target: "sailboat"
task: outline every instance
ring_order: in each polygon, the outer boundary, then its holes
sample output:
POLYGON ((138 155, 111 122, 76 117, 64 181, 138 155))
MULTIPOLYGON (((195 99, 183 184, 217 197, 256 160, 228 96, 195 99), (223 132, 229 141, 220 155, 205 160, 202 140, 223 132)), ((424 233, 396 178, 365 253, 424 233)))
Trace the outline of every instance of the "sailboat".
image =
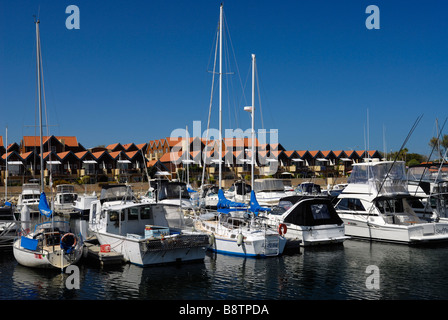
MULTIPOLYGON (((37 60, 38 87, 39 103, 40 133, 40 140, 41 188, 40 199, 38 209, 44 221, 36 225, 33 231, 27 229, 20 231, 20 237, 14 241, 13 248, 13 254, 18 263, 24 266, 38 268, 63 269, 79 261, 83 253, 83 244, 82 239, 70 231, 69 221, 55 221, 53 218, 53 210, 50 209, 44 189, 42 126, 42 103, 41 94, 42 90, 41 81, 42 74, 41 69, 41 56, 39 26, 39 20, 36 20, 37 60)), ((24 213, 29 212, 25 206, 24 213)), ((29 216, 25 219, 30 220, 29 216)))
MULTIPOLYGON (((244 203, 233 202, 225 198, 224 192, 221 187, 222 171, 222 130, 221 126, 222 104, 222 56, 223 6, 221 3, 220 10, 219 35, 220 43, 219 94, 219 128, 219 177, 217 211, 213 212, 209 211, 198 218, 195 222, 196 229, 207 232, 210 236, 210 250, 219 253, 248 257, 262 257, 277 256, 282 254, 286 243, 286 239, 266 225, 260 222, 256 217, 256 213, 250 211, 251 208, 244 203)), ((252 141, 254 141, 253 120, 254 98, 254 94, 252 94, 252 141)), ((252 55, 252 73, 254 79, 255 55, 252 55)), ((252 209, 261 210, 254 198, 252 209)), ((252 152, 252 181, 253 179, 254 152, 252 152)), ((254 91, 254 83, 251 90, 254 91)), ((254 143, 252 143, 252 151, 253 151, 254 143)))

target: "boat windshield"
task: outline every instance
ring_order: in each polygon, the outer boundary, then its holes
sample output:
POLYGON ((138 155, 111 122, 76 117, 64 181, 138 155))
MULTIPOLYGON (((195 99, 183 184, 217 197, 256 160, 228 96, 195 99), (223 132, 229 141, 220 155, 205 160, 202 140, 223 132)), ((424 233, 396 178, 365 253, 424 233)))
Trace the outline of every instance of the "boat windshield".
POLYGON ((231 191, 235 191, 235 187, 236 188, 236 192, 238 195, 242 195, 249 194, 251 191, 251 186, 246 183, 238 182, 240 183, 236 183, 228 190, 231 191))
POLYGON ((281 215, 284 213, 293 206, 293 203, 291 201, 285 200, 280 200, 278 204, 278 205, 273 207, 270 213, 274 215, 281 215))
POLYGON ((448 171, 448 167, 444 164, 442 165, 438 163, 433 163, 426 165, 419 165, 408 168, 407 173, 407 177, 409 181, 422 181, 433 182, 437 181, 446 180, 448 171))
POLYGON ((299 185, 298 185, 296 189, 296 190, 299 193, 312 194, 317 194, 321 193, 321 190, 320 185, 319 185, 312 183, 303 183, 299 185))
POLYGON ((185 183, 177 182, 171 182, 169 183, 163 183, 161 187, 160 186, 159 197, 158 195, 159 200, 168 199, 179 199, 179 197, 183 198, 184 199, 190 199, 190 195, 189 194, 185 183))
POLYGON ((126 199, 131 200, 135 199, 131 188, 125 185, 108 185, 102 187, 100 198, 101 201, 111 201, 124 200, 126 199))
POLYGON ((407 188, 407 183, 405 171, 405 165, 403 161, 395 162, 391 162, 366 163, 353 165, 353 169, 348 181, 349 184, 368 184, 377 190, 380 194, 397 193, 408 193, 407 188))
POLYGON ((284 184, 282 180, 276 179, 262 179, 258 180, 254 180, 254 190, 255 192, 268 191, 284 191, 284 184))

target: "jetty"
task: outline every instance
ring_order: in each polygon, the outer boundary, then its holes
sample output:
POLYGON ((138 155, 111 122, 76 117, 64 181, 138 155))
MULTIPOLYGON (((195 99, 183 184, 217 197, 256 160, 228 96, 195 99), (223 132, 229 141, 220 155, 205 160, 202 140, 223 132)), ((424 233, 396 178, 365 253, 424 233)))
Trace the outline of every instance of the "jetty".
POLYGON ((90 260, 95 262, 99 262, 101 266, 118 265, 124 263, 124 258, 122 254, 108 250, 103 250, 103 247, 98 244, 90 242, 85 242, 86 257, 90 260))

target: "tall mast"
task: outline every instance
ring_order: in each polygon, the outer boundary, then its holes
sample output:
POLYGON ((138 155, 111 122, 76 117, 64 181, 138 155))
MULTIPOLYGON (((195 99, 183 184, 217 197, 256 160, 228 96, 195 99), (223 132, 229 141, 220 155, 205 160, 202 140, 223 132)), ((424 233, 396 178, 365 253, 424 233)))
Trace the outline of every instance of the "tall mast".
POLYGON ((251 187, 253 190, 254 186, 254 176, 255 154, 255 138, 254 123, 255 99, 255 54, 252 54, 252 109, 251 114, 252 126, 252 130, 251 134, 252 138, 251 151, 251 187))
POLYGON ((220 9, 219 35, 220 48, 219 55, 219 62, 220 60, 219 67, 219 189, 221 189, 222 183, 222 127, 222 45, 223 47, 222 41, 223 19, 223 4, 221 4, 220 9))
POLYGON ((251 167, 251 186, 253 190, 254 184, 254 177, 255 155, 255 138, 254 121, 255 99, 255 54, 251 54, 252 60, 252 104, 253 105, 244 107, 244 110, 250 112, 251 114, 252 125, 251 128, 251 161, 250 159, 251 167))
POLYGON ((42 109, 41 86, 41 56, 40 39, 39 26, 40 20, 35 20, 36 28, 36 47, 37 57, 36 55, 37 61, 37 73, 38 89, 39 111, 39 116, 40 138, 40 167, 41 187, 41 192, 45 191, 44 190, 44 177, 43 154, 43 140, 42 117, 42 109))
POLYGON ((5 180, 5 204, 7 201, 7 197, 8 179, 8 174, 9 176, 8 167, 8 129, 6 126, 6 144, 5 142, 6 150, 6 161, 5 180))

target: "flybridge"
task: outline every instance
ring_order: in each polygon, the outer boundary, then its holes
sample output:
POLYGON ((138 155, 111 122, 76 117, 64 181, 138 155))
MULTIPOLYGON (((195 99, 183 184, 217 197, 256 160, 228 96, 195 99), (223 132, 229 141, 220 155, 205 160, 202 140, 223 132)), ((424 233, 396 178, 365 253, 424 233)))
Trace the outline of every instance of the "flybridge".
POLYGON ((380 162, 373 162, 353 164, 353 170, 348 180, 348 184, 358 184, 367 185, 377 191, 378 195, 399 194, 406 194, 408 193, 405 169, 405 163, 402 161, 392 162, 394 161, 384 161, 380 162))

